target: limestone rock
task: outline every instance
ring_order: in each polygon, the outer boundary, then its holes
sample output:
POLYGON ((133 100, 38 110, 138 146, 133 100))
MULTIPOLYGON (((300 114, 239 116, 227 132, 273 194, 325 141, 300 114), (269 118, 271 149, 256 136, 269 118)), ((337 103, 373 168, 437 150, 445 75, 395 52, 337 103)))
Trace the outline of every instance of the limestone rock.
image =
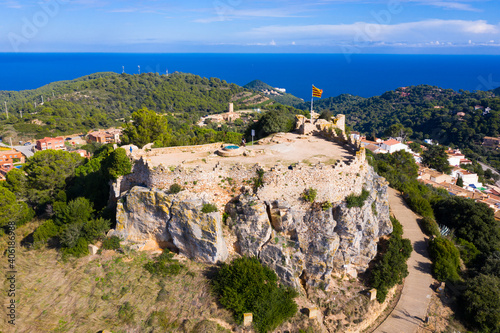
POLYGON ((153 190, 143 187, 136 186, 129 191, 117 204, 117 210, 116 217, 117 223, 116 228, 113 234, 124 240, 136 242, 141 242, 152 239, 156 241, 160 246, 169 244, 172 240, 167 229, 167 224, 170 219, 169 209, 172 203, 174 196, 159 190, 153 190))
POLYGON ((238 239, 238 245, 240 253, 247 256, 258 256, 263 245, 271 238, 273 230, 270 223, 265 203, 259 201, 257 197, 249 194, 241 194, 235 202, 229 204, 227 208, 230 215, 235 224, 234 231, 238 239))
POLYGON ((186 198, 180 198, 174 201, 171 210, 171 219, 169 223, 168 229, 172 237, 174 245, 179 249, 179 252, 191 258, 213 263, 226 260, 228 253, 223 236, 221 222, 221 217, 218 212, 208 213, 203 213, 201 210, 204 204, 209 203, 201 199, 190 196, 190 199, 186 193, 186 198))
POLYGON ((168 194, 160 190, 151 189, 135 186, 117 203, 117 228, 109 234, 137 243, 144 243, 152 239, 162 248, 168 247, 181 253, 191 258, 213 263, 225 260, 229 254, 223 237, 220 214, 217 212, 205 214, 201 210, 204 204, 209 202, 195 194, 183 191, 178 194, 168 194))

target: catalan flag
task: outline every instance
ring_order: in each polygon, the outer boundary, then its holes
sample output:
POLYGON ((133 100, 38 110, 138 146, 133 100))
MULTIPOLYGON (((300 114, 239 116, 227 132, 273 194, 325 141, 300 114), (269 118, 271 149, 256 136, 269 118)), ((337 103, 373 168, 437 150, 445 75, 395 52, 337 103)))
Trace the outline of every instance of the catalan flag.
POLYGON ((321 98, 323 91, 324 90, 316 88, 313 84, 312 89, 312 96, 315 97, 321 98))

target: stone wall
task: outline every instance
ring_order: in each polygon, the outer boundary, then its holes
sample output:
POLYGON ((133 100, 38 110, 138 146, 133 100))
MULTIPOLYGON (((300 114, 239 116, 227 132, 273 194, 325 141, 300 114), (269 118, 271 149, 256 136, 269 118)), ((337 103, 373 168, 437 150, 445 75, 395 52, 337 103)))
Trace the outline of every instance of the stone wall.
MULTIPOLYGON (((168 189, 171 185, 176 183, 188 190, 195 192, 206 192, 210 194, 214 203, 221 208, 233 197, 239 194, 243 186, 252 186, 254 180, 257 176, 257 170, 264 170, 263 185, 256 194, 263 200, 270 200, 285 199, 289 202, 296 204, 301 203, 301 195, 307 188, 313 188, 317 190, 317 201, 328 201, 334 203, 338 203, 351 193, 359 194, 363 186, 366 173, 369 167, 365 159, 365 149, 360 147, 348 161, 338 161, 333 165, 326 165, 322 164, 310 165, 299 163, 292 165, 285 165, 277 164, 271 168, 264 168, 258 164, 251 166, 237 164, 233 166, 218 162, 210 171, 198 166, 187 168, 179 165, 173 170, 162 165, 151 168, 143 158, 135 163, 132 174, 120 178, 113 186, 114 194, 116 198, 136 185, 145 186, 149 188, 168 189)), ((353 152, 356 146, 349 143, 344 144, 353 152)))

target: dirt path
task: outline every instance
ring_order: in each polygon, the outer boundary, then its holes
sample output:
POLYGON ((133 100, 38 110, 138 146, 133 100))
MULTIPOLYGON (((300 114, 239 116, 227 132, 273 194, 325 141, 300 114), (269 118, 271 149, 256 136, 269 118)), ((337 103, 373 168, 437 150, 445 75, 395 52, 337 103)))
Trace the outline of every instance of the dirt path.
POLYGON ((414 250, 408 261, 408 268, 409 274, 405 280, 401 297, 395 309, 382 325, 375 330, 376 333, 411 333, 416 332, 419 326, 424 322, 432 293, 431 261, 428 257, 426 244, 424 235, 419 228, 417 221, 418 216, 407 207, 399 193, 396 190, 389 188, 389 201, 392 212, 404 227, 404 237, 411 240, 414 250))

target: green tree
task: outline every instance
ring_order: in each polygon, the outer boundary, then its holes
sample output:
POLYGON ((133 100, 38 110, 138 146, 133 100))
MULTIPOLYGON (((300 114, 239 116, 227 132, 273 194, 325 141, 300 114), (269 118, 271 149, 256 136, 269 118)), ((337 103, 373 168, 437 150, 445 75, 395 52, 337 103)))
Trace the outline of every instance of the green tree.
MULTIPOLYGON (((290 132, 293 128, 293 120, 290 114, 286 113, 283 108, 278 110, 273 110, 266 112, 252 128, 256 130, 256 137, 259 138, 265 137, 273 133, 284 132, 290 132)), ((246 136, 249 137, 249 135, 246 136)))
POLYGON ((434 204, 434 213, 438 222, 450 228, 455 230, 455 236, 470 242, 480 251, 487 256, 498 249, 500 246, 500 233, 498 229, 498 224, 494 217, 493 210, 483 203, 475 202, 474 200, 462 198, 456 196, 449 197, 434 204))
POLYGON ((67 204, 63 202, 56 202, 53 207, 54 215, 54 221, 58 226, 70 224, 77 224, 81 226, 85 225, 91 218, 94 211, 92 203, 87 199, 83 197, 78 197, 67 204))
POLYGON ((168 126, 168 122, 166 117, 155 114, 157 113, 146 108, 142 108, 132 114, 133 124, 127 124, 123 133, 123 143, 127 144, 131 143, 141 147, 149 143, 155 143, 156 146, 166 146, 170 140, 171 132, 168 126))
POLYGON ((448 157, 446 153, 446 148, 443 146, 434 145, 430 145, 426 151, 422 155, 422 163, 429 167, 433 168, 441 172, 448 174, 452 171, 448 161, 448 157))
POLYGON ((411 128, 407 128, 402 125, 403 124, 397 123, 392 125, 386 130, 385 135, 391 137, 402 138, 403 142, 405 142, 407 138, 411 136, 413 134, 413 130, 411 128))
POLYGON ((460 253, 453 243, 453 242, 445 238, 437 237, 430 241, 429 246, 429 253, 433 262, 432 267, 433 275, 440 281, 447 281, 445 280, 457 281, 459 278, 460 253))
POLYGON ((463 293, 461 305, 463 304, 467 318, 472 323, 483 332, 500 332, 499 326, 500 320, 500 278, 496 276, 480 274, 476 277, 467 281, 466 291, 463 293))
POLYGON ((257 258, 252 258, 244 257, 233 260, 230 264, 224 264, 219 270, 213 282, 214 289, 219 298, 220 303, 226 308, 234 311, 236 321, 241 323, 243 319, 243 313, 249 312, 253 313, 254 325, 258 332, 265 332, 273 330, 284 321, 294 315, 297 310, 297 306, 293 299, 298 295, 295 290, 282 286, 278 286, 276 274, 270 269, 262 265, 257 258))
POLYGON ((43 205, 52 202, 52 198, 61 190, 65 188, 67 183, 74 177, 75 168, 82 164, 84 160, 80 155, 58 150, 46 150, 35 153, 26 163, 24 169, 27 175, 28 195, 30 202, 34 205, 43 205))
POLYGON ((0 186, 0 227, 3 227, 7 225, 11 222, 15 222, 19 226, 30 220, 34 217, 34 213, 32 209, 28 207, 26 203, 17 201, 16 196, 10 191, 6 188, 0 186))
POLYGON ((96 240, 105 239, 106 234, 109 230, 111 225, 110 221, 102 218, 98 218, 89 221, 84 225, 83 229, 84 237, 88 242, 92 242, 96 240))
POLYGON ((464 184, 463 181, 462 177, 459 176, 457 179, 456 184, 458 186, 463 187, 464 184))
POLYGON ((127 155, 125 149, 121 148, 117 148, 106 158, 105 162, 107 173, 111 179, 116 179, 121 176, 128 174, 131 172, 132 165, 130 159, 127 155))

